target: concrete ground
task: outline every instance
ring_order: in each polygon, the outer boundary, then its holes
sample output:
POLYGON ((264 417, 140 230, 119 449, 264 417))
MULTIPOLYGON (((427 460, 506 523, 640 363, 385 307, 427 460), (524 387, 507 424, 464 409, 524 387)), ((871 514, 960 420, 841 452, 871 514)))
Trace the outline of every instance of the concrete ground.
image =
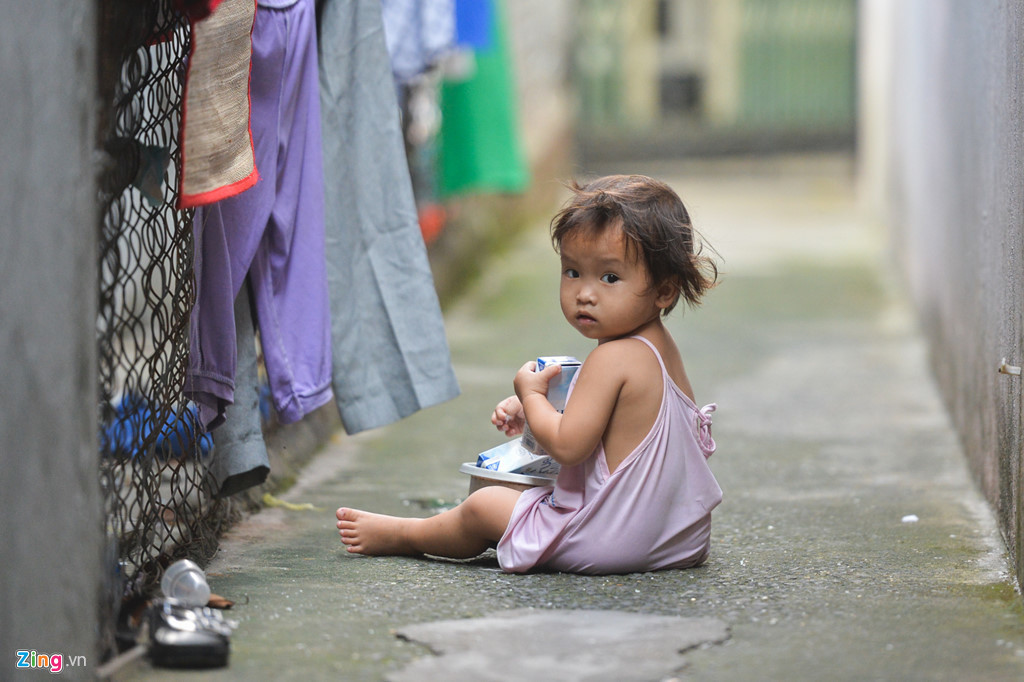
MULTIPOLYGON (((723 258, 721 283, 698 311, 676 310, 670 320, 700 403, 718 402, 713 427, 719 450, 710 461, 726 497, 714 514, 712 557, 699 569, 623 576, 505 575, 490 554, 468 563, 347 555, 336 536, 334 509, 342 504, 395 514, 426 515, 465 496, 469 480, 457 468, 502 439, 487 421, 494 403, 511 392, 511 374, 525 359, 550 354, 586 355, 591 346, 562 320, 557 301, 558 265, 542 224, 485 267, 483 278, 445 317, 462 396, 393 426, 353 437, 338 434, 283 499, 317 510, 267 509, 232 530, 207 572, 214 592, 236 601, 228 615, 238 620, 228 669, 189 674, 189 679, 500 680, 535 679, 667 680, 1024 680, 1024 611, 991 513, 969 480, 961 452, 927 368, 925 348, 898 287, 882 230, 861 218, 855 204, 850 160, 826 158, 652 166, 621 164, 615 171, 656 173, 674 185, 689 205, 695 221, 723 258)), ((118 679, 176 680, 183 674, 140 666, 123 668, 118 679)))

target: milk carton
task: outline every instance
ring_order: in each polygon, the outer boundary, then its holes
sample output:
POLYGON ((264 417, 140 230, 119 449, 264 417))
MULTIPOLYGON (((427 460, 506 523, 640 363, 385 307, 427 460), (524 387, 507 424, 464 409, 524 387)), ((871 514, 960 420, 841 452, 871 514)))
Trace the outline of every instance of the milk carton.
POLYGON ((550 403, 560 412, 564 411, 570 384, 582 364, 577 358, 570 356, 542 356, 537 359, 536 371, 540 372, 552 364, 559 364, 562 368, 561 372, 549 382, 547 396, 550 403))
POLYGON ((560 467, 557 462, 545 455, 534 454, 522 446, 521 438, 516 438, 479 454, 476 465, 480 469, 497 472, 530 475, 556 475, 560 467))
MULTIPOLYGON (((570 385, 581 364, 577 358, 570 356, 542 356, 537 359, 536 371, 541 371, 552 363, 561 365, 561 372, 549 382, 547 394, 548 399, 558 412, 564 412, 570 385)), ((522 447, 534 454, 547 457, 548 455, 536 441, 527 423, 522 436, 522 447)))
MULTIPOLYGON (((489 471, 536 476, 555 476, 558 472, 561 466, 539 447, 526 424, 522 437, 514 439, 479 454, 476 463, 477 468, 489 471)), ((552 364, 559 364, 562 368, 560 374, 553 378, 548 387, 547 398, 560 413, 564 410, 570 384, 581 364, 574 356, 542 356, 537 359, 537 372, 552 364)))

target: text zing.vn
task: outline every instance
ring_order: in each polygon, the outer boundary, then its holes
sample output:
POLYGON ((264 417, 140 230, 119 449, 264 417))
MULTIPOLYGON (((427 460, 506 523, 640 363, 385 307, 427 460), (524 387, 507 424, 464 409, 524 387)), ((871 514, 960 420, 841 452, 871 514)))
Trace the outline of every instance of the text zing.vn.
POLYGON ((40 654, 33 650, 20 650, 15 652, 17 657, 16 668, 47 669, 52 673, 61 673, 66 665, 70 667, 87 666, 86 657, 79 655, 66 657, 62 654, 40 654))

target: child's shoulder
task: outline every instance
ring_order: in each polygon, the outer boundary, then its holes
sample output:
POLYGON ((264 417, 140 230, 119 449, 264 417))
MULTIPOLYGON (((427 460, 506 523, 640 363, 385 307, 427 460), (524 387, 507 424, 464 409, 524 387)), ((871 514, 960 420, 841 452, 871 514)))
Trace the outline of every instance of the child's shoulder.
POLYGON ((602 371, 625 375, 635 375, 638 370, 647 366, 660 371, 660 364, 655 353, 642 338, 624 337, 618 339, 607 341, 597 346, 587 357, 585 363, 592 369, 598 369, 602 371))

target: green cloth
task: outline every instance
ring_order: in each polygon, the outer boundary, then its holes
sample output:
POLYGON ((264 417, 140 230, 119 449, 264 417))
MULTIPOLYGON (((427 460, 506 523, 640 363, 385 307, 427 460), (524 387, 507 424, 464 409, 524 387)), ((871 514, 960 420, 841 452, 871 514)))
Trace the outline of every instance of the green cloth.
POLYGON ((447 80, 442 83, 440 101, 442 120, 438 146, 438 192, 443 197, 474 192, 516 193, 525 190, 530 180, 519 135, 513 75, 507 52, 503 6, 500 0, 493 0, 492 37, 489 48, 475 53, 476 70, 467 80, 457 81, 447 80))

